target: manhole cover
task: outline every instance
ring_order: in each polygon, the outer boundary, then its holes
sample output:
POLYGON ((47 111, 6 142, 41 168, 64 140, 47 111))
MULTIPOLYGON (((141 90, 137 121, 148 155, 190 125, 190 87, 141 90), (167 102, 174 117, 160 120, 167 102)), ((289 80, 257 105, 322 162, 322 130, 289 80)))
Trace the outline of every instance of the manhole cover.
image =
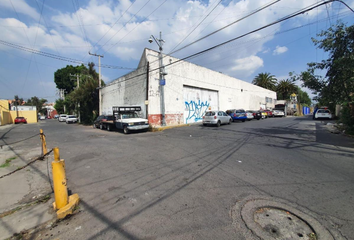
POLYGON ((275 239, 305 239, 316 240, 317 236, 311 226, 298 217, 288 211, 282 209, 272 208, 260 208, 254 212, 254 221, 259 225, 261 229, 267 233, 275 239))
POLYGON ((295 239, 302 240, 341 240, 345 238, 333 227, 334 225, 325 221, 323 226, 318 220, 320 218, 314 213, 307 209, 287 201, 270 197, 263 197, 258 198, 254 196, 247 196, 244 200, 238 201, 231 211, 234 226, 236 227, 238 233, 241 233, 247 239, 285 240, 295 239))

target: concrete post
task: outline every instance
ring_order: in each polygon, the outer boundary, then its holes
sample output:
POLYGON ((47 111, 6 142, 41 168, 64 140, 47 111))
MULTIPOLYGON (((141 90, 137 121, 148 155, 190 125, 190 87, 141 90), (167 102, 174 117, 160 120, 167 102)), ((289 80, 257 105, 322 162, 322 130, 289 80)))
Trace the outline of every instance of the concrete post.
POLYGON ((40 129, 40 137, 42 145, 42 155, 43 155, 47 154, 47 150, 45 136, 42 129, 40 129))
POLYGON ((55 203, 54 208, 56 209, 60 209, 67 205, 68 203, 68 197, 67 186, 65 170, 65 163, 64 159, 60 159, 59 150, 57 147, 53 149, 54 155, 54 161, 52 162, 53 182, 55 199, 55 203))

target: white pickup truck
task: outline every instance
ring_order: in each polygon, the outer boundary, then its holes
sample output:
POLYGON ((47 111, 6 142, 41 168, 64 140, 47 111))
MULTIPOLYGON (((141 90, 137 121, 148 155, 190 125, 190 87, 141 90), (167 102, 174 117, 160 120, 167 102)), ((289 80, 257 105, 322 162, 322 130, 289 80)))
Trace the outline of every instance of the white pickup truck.
POLYGON ((143 118, 140 118, 137 113, 137 112, 141 111, 141 107, 139 106, 121 106, 119 107, 114 107, 112 108, 114 117, 113 120, 108 120, 101 123, 105 129, 109 131, 115 129, 123 129, 124 134, 128 134, 130 131, 143 130, 148 130, 149 126, 148 120, 143 118))

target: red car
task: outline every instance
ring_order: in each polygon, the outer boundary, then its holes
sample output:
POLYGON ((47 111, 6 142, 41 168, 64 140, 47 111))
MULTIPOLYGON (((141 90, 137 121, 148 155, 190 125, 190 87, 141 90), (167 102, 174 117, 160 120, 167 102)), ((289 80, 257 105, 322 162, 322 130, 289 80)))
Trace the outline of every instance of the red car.
POLYGON ((22 117, 16 117, 14 122, 15 124, 22 123, 27 124, 27 122, 26 118, 22 117))

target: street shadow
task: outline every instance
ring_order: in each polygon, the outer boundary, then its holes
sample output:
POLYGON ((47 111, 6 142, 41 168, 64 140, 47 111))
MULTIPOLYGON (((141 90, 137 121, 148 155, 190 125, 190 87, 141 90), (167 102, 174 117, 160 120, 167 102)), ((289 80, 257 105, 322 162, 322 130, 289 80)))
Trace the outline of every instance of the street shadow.
MULTIPOLYGON (((86 209, 106 225, 105 228, 89 238, 90 239, 96 239, 103 236, 107 231, 113 231, 129 239, 139 239, 138 237, 122 228, 123 225, 144 212, 169 198, 207 174, 216 168, 218 168, 234 154, 244 146, 252 137, 248 136, 243 139, 242 141, 230 144, 216 152, 217 157, 214 157, 208 161, 207 158, 212 156, 202 157, 193 152, 189 153, 194 157, 186 163, 182 164, 178 169, 173 169, 163 175, 155 177, 148 182, 156 182, 156 185, 150 187, 147 191, 152 191, 157 188, 168 184, 175 181, 176 179, 181 177, 180 174, 176 174, 176 172, 181 172, 184 168, 189 170, 184 172, 185 177, 181 180, 174 184, 174 187, 169 187, 158 197, 151 200, 131 213, 123 217, 117 221, 113 221, 108 218, 93 208, 88 202, 83 202, 86 209), (198 161, 203 162, 198 169, 193 171, 189 166, 196 163, 198 161)), ((149 186, 146 181, 132 188, 127 189, 124 193, 120 193, 120 195, 132 193, 137 189, 143 186, 149 186)), ((179 159, 174 159, 173 162, 178 162, 179 159)), ((143 179, 145 176, 139 176, 139 179, 143 179)), ((158 171, 158 169, 150 169, 153 171, 158 171)), ((117 197, 114 197, 106 201, 109 201, 117 197)), ((189 155, 183 158, 191 157, 189 155)), ((109 212, 110 208, 106 211, 109 212)))

